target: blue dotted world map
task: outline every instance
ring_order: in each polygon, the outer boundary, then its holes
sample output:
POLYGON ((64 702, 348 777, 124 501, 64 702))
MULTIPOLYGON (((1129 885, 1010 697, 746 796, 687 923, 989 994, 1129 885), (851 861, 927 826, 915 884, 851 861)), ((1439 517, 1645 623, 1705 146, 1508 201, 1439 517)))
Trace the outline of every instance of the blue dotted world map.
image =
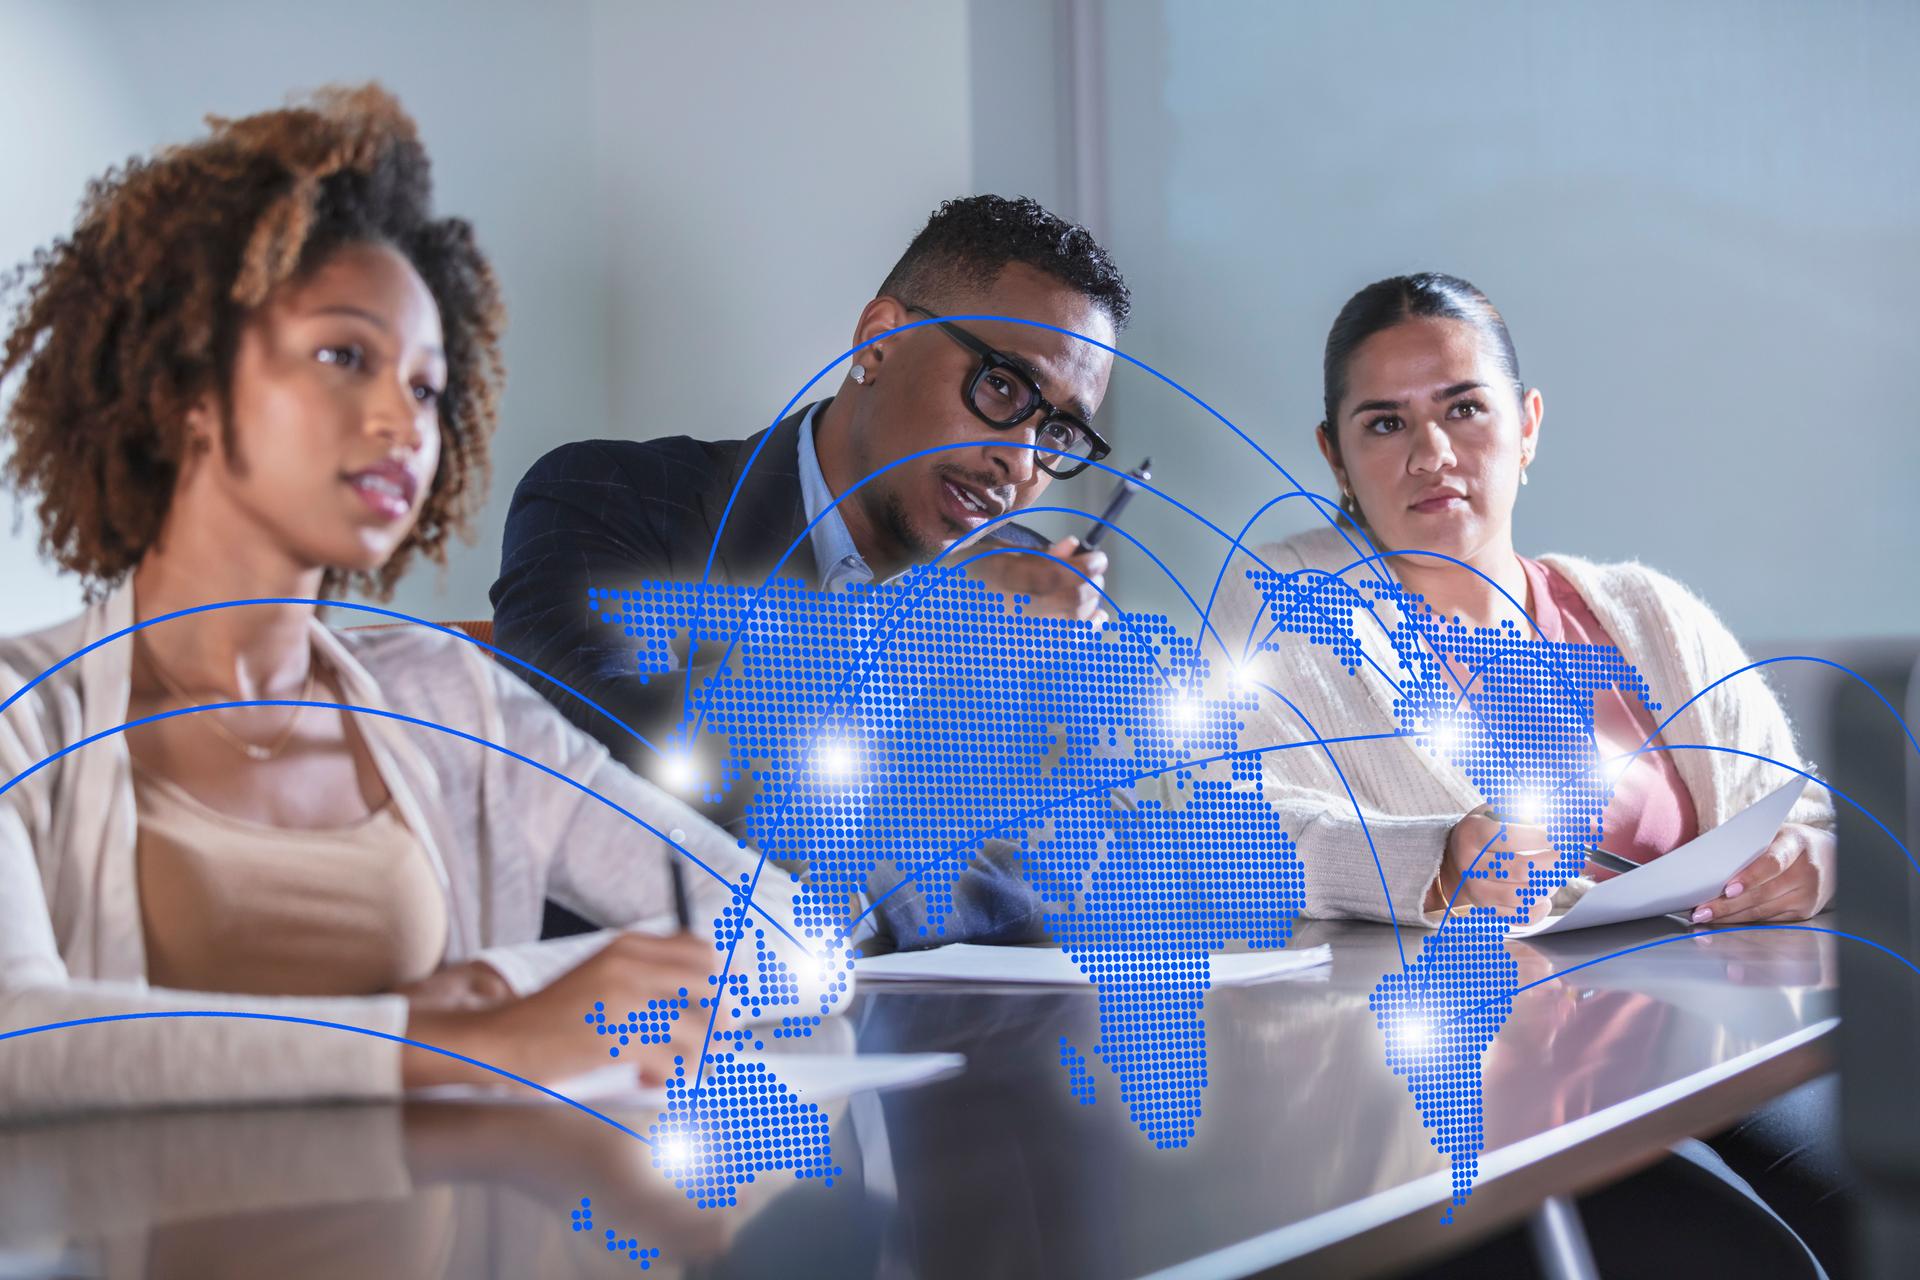
MULTIPOLYGON (((719 771, 701 782, 707 800, 745 799, 743 839, 767 860, 713 927, 727 958, 696 1009, 684 999, 616 1018, 612 1030, 706 1046, 687 1054, 650 1137, 659 1167, 703 1207, 733 1204, 738 1185, 770 1170, 834 1180, 826 1119, 751 1058, 769 1037, 808 1036, 845 986, 810 1008, 753 923, 749 903, 790 900, 802 939, 838 964, 849 964, 893 899, 910 894, 916 907, 897 946, 939 945, 967 910, 966 871, 993 848, 1009 854, 1046 934, 1090 979, 1099 1000, 1098 1043, 1060 1043, 1063 1084, 1077 1102, 1094 1104, 1103 1064, 1132 1123, 1158 1148, 1187 1146, 1201 1121, 1207 1076, 1205 1014, 1210 954, 1227 947, 1285 948, 1305 901, 1305 864, 1265 794, 1265 755, 1304 744, 1243 746, 1241 736, 1264 687, 1220 681, 1198 645, 1163 616, 1122 612, 1102 626, 1035 616, 962 571, 929 565, 887 583, 826 594, 785 579, 755 589, 665 582, 591 593, 590 608, 637 645, 636 679, 684 688, 687 712, 679 737, 724 743, 719 771), (690 681, 682 666, 687 652, 722 655, 718 665, 690 681)), ((1545 824, 1558 859, 1536 869, 1523 894, 1539 898, 1577 874, 1611 792, 1607 772, 1595 768, 1591 695, 1610 686, 1652 703, 1645 681, 1614 649, 1524 638, 1514 627, 1471 628, 1438 617, 1390 578, 1249 572, 1272 624, 1261 648, 1283 633, 1329 647, 1353 674, 1367 661, 1357 628, 1381 625, 1398 659, 1397 731, 1452 759, 1498 813, 1527 797, 1554 796, 1545 824), (1482 673, 1465 704, 1448 662, 1482 673)), ((1481 907, 1451 911, 1404 968, 1383 976, 1371 998, 1386 1054, 1451 1168, 1455 1206, 1471 1192, 1483 1145, 1480 1059, 1508 1015, 1519 975, 1503 943, 1519 916, 1481 907)), ((1512 855, 1494 852, 1473 875, 1506 876, 1512 855)), ((610 1031, 601 1010, 587 1017, 600 1036, 610 1031)))

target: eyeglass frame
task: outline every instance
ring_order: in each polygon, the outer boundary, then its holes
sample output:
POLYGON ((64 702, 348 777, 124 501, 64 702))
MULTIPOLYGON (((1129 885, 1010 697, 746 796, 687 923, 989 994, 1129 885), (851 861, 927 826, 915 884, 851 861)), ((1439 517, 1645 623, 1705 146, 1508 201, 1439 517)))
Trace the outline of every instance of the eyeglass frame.
POLYGON ((1062 452, 1049 453, 1036 446, 1034 464, 1058 480, 1081 474, 1089 465, 1108 457, 1112 450, 1106 440, 1087 421, 1054 405, 1042 393, 1036 381, 1016 360, 995 348, 964 327, 921 306, 903 303, 905 310, 925 315, 949 338, 978 357, 981 363, 959 388, 962 402, 975 417, 1002 432, 1023 426, 1037 411, 1046 410, 1034 432, 1035 440, 1050 421, 1061 420, 1083 433, 1091 445, 1086 457, 1062 452), (981 379, 991 371, 1002 370, 1025 386, 1033 399, 1032 407, 1015 420, 1003 423, 990 417, 974 403, 974 394, 981 379), (1070 458, 1077 464, 1063 471, 1057 465, 1060 458, 1070 458))

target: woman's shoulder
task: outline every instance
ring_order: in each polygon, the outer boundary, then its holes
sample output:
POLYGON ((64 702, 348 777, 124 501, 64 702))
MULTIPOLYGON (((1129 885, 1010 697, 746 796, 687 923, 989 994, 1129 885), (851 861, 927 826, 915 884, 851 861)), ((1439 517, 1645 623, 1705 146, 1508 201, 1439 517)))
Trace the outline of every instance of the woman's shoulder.
POLYGON ((1605 605, 1639 615, 1658 614, 1668 618, 1694 621, 1715 616, 1702 598, 1675 577, 1638 560, 1601 562, 1567 554, 1546 554, 1537 558, 1549 569, 1568 580, 1591 605, 1605 605))
POLYGON ((1300 532, 1279 540, 1264 542, 1252 547, 1241 546, 1241 552, 1251 560, 1248 567, 1290 573, 1305 569, 1327 574, 1350 575, 1360 571, 1373 552, 1366 540, 1345 527, 1325 525, 1300 532))
POLYGON ((385 696, 396 702, 434 701, 473 696, 475 682, 488 686, 488 653, 465 636, 416 622, 330 629, 334 637, 374 679, 385 696))
POLYGON ((33 665, 37 670, 84 646, 89 613, 84 611, 66 619, 32 631, 0 636, 0 662, 10 666, 33 665))
POLYGON ((41 677, 33 692, 43 697, 53 691, 78 687, 81 663, 64 661, 77 655, 87 644, 96 627, 96 607, 37 630, 0 637, 0 702, 9 701, 26 686, 41 677))
POLYGON ((335 630, 333 634, 375 682, 385 700, 397 711, 474 730, 496 719, 511 720, 551 710, 543 698, 489 649, 467 635, 417 623, 335 630))

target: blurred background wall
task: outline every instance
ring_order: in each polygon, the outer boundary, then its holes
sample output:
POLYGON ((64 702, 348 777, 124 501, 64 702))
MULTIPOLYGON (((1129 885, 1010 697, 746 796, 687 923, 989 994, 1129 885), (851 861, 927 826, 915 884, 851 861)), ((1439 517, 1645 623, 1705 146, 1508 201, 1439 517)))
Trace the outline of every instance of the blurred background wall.
MULTIPOLYGON (((1647 560, 1691 583, 1745 636, 1883 634, 1916 629, 1911 567, 1920 557, 1920 433, 1912 375, 1920 278, 1920 8, 1902 0, 1546 5, 1466 0, 1414 4, 1031 0, 487 4, 94 3, 0 0, 0 262, 18 262, 69 225, 85 179, 130 154, 194 135, 205 112, 244 113, 324 82, 379 77, 416 113, 435 159, 440 207, 475 221, 508 292, 510 376, 492 498, 473 546, 402 585, 397 607, 438 617, 484 615, 511 485, 540 452, 569 437, 750 434, 845 346, 858 308, 939 199, 976 190, 1033 195, 1105 236, 1137 291, 1136 322, 1121 345, 1235 421, 1303 484, 1331 489, 1311 440, 1325 327, 1349 293, 1379 276, 1433 267, 1474 279, 1508 315, 1526 379, 1544 389, 1547 427, 1519 516, 1521 549, 1647 560)), ((1122 467, 1151 452, 1166 490, 1232 530, 1288 483, 1249 447, 1147 373, 1121 369, 1106 409, 1122 467)), ((0 534, 0 631, 26 630, 72 610, 79 591, 36 562, 31 525, 10 507, 0 534)), ((1147 498, 1126 521, 1202 598, 1226 547, 1214 535, 1147 498)), ((1157 568, 1122 550, 1110 586, 1124 602, 1191 624, 1191 610, 1157 568)), ((1108 484, 1093 478, 1053 491, 1061 502, 1097 508, 1108 484)), ((1257 531, 1276 538, 1304 525, 1283 507, 1257 531)))

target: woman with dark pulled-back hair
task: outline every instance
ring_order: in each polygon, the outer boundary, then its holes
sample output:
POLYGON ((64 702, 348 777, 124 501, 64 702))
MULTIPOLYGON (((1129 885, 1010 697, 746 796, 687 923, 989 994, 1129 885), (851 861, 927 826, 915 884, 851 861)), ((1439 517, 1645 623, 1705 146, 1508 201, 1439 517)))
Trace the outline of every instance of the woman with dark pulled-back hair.
MULTIPOLYGON (((676 929, 668 844, 562 780, 419 720, 506 747, 604 795, 683 845, 715 872, 687 871, 694 916, 719 919, 754 859, 734 839, 621 766, 482 650, 421 626, 333 631, 307 602, 215 608, 133 631, 61 667, 67 656, 146 620, 231 600, 324 598, 352 585, 382 597, 419 555, 437 561, 482 498, 502 376, 500 291, 467 222, 433 215, 429 161, 411 120, 388 93, 369 85, 240 119, 214 119, 206 137, 129 163, 91 184, 74 230, 7 280, 17 304, 0 353, 0 377, 18 382, 3 423, 9 480, 37 513, 44 553, 86 582, 92 603, 80 616, 0 649, 0 843, 0 1023, 9 1030, 114 1015, 219 1010, 331 1021, 432 1044, 544 1081, 607 1062, 606 1041, 582 1034, 581 1015, 600 1001, 623 1010, 706 984, 715 947, 676 929), (636 928, 539 943, 546 896, 603 923, 636 928)), ((493 1078, 448 1057, 386 1039, 261 1019, 158 1017, 16 1037, 0 1065, 0 1116, 113 1106, 392 1096, 407 1086, 493 1078)), ((635 1044, 636 1069, 664 1077, 669 1047, 635 1044)), ((803 998, 819 1011, 819 968, 794 954, 803 998)))
MULTIPOLYGON (((1567 555, 1524 556, 1514 546, 1513 514, 1543 440, 1544 397, 1521 379, 1514 345, 1500 314, 1480 291, 1457 277, 1427 273, 1378 281, 1348 300, 1329 332, 1324 359, 1325 415, 1314 435, 1336 483, 1344 521, 1366 539, 1327 526, 1259 549, 1258 556, 1280 573, 1314 570, 1355 580, 1355 546, 1385 554, 1359 576, 1387 574, 1439 615, 1472 629, 1511 625, 1522 638, 1617 647, 1668 711, 1749 660, 1718 617, 1683 585, 1640 563, 1598 564, 1567 555)), ((1524 894, 1530 857, 1553 858, 1544 826, 1521 815, 1490 815, 1458 767, 1410 738, 1359 752, 1346 777, 1374 828, 1380 873, 1343 787, 1322 755, 1292 751, 1269 756, 1268 773, 1286 791, 1326 798, 1297 837, 1307 860, 1309 913, 1438 925, 1451 898, 1459 911, 1482 905, 1522 918, 1542 905, 1524 894), (1503 824, 1506 832, 1487 852, 1512 854, 1518 875, 1462 878, 1503 824)), ((1800 766, 1785 713, 1757 672, 1723 683, 1682 711, 1656 740, 1734 748, 1750 756, 1719 751, 1634 751, 1659 724, 1646 702, 1609 687, 1596 695, 1591 711, 1598 755, 1612 764, 1605 847, 1635 863, 1654 859, 1711 828, 1793 776, 1751 755, 1800 766)), ((1834 891, 1833 812, 1823 788, 1810 784, 1767 850, 1693 916, 1699 924, 1803 920, 1824 908, 1834 891)), ((1380 676, 1363 665, 1355 676, 1326 645, 1291 645, 1285 654, 1255 656, 1324 735, 1391 730, 1390 703, 1363 696, 1363 684, 1380 676)), ((1264 603, 1242 583, 1220 606, 1222 635, 1246 635, 1264 603)), ((1290 739, 1299 724, 1283 703, 1261 700, 1250 745, 1262 741, 1257 725, 1270 719, 1274 742, 1290 739)), ((1452 687, 1465 688, 1469 708, 1477 687, 1465 666, 1445 657, 1452 687)))
MULTIPOLYGON (((1502 316, 1482 292, 1458 277, 1428 272, 1380 280, 1355 293, 1332 324, 1324 352, 1324 417, 1313 433, 1338 489, 1342 530, 1324 526, 1256 550, 1277 573, 1390 579, 1445 619, 1470 629, 1510 627, 1518 638, 1613 648, 1647 681, 1651 698, 1602 687, 1584 709, 1608 783, 1602 849, 1640 864, 1659 857, 1727 819, 1794 776, 1760 757, 1803 769, 1784 710, 1757 671, 1718 684, 1654 735, 1660 719, 1749 659, 1709 606, 1672 578, 1637 562, 1602 564, 1566 555, 1526 555, 1515 547, 1513 516, 1543 443, 1544 397, 1521 378, 1514 344, 1502 316), (1733 749, 1635 751, 1650 742, 1733 749), (1355 569, 1369 542, 1386 558, 1355 569)), ((1592 882, 1577 878, 1552 899, 1527 890, 1533 870, 1558 859, 1538 814, 1493 814, 1460 764, 1422 735, 1342 751, 1340 776, 1321 752, 1285 751, 1264 756, 1268 795, 1288 819, 1306 868, 1307 914, 1439 927, 1448 915, 1495 912, 1517 924, 1564 905, 1592 882), (1484 874, 1495 857, 1509 870, 1484 874)), ((1240 746, 1298 741, 1303 716, 1324 737, 1399 731, 1392 687, 1365 663, 1351 670, 1338 646, 1283 637, 1277 649, 1247 657, 1247 675, 1282 692, 1300 709, 1261 695, 1240 746)), ((1791 1096, 1719 1148, 1775 1198, 1820 1251, 1837 1249, 1838 1171, 1830 1090, 1825 1082, 1791 1096)), ((1834 814, 1824 787, 1809 783, 1766 849, 1691 915, 1699 926, 1806 920, 1827 906, 1835 890, 1834 814)), ((1267 603, 1243 576, 1228 576, 1214 620, 1223 637, 1266 634, 1267 603)), ((1434 653, 1470 710, 1482 685, 1455 655, 1434 653)), ((1371 644, 1377 631, 1369 621, 1357 638, 1371 644)), ((1397 656, 1383 647, 1381 665, 1391 671, 1397 656)), ((1612 872, 1588 865, 1593 880, 1612 872)))

